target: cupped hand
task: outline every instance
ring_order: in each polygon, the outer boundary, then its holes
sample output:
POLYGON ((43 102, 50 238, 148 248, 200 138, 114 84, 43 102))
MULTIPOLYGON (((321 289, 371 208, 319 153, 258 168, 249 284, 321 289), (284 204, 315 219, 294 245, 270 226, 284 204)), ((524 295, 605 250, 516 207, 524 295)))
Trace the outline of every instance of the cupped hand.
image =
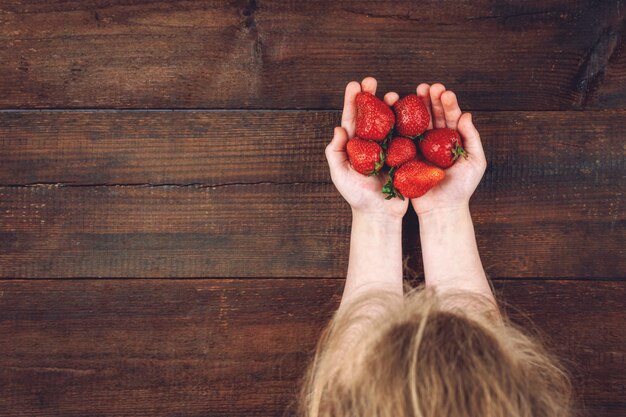
MULTIPOLYGON (((431 120, 428 129, 439 128, 448 128, 457 130, 462 138, 463 146, 467 153, 467 158, 460 157, 451 167, 445 170, 445 176, 444 180, 421 197, 410 200, 418 215, 441 209, 452 209, 468 204, 469 200, 479 183, 486 169, 486 160, 479 134, 472 121, 471 113, 463 113, 459 107, 456 95, 451 91, 447 91, 441 83, 431 85, 421 83, 417 88, 417 94, 426 106, 431 116, 431 120)), ((391 104, 396 103, 392 99, 391 104)))
MULTIPOLYGON (((367 77, 360 84, 354 80, 346 86, 341 126, 334 129, 334 135, 332 141, 327 145, 325 152, 329 167, 332 180, 338 191, 349 204, 354 212, 368 214, 402 218, 408 209, 408 200, 402 200, 395 198, 387 201, 381 189, 388 180, 388 175, 383 173, 371 176, 366 176, 354 170, 350 164, 346 150, 346 145, 349 139, 354 137, 356 129, 356 96, 361 90, 375 95, 378 81, 371 77, 367 77)), ((388 93, 383 100, 389 105, 393 102, 397 101, 398 97, 396 93, 388 93)))

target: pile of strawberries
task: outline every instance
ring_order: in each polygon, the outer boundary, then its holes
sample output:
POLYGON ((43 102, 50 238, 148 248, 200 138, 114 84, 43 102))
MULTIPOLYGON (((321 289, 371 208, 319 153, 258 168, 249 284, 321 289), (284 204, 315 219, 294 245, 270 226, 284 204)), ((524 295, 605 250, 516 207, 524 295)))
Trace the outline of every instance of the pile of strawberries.
POLYGON ((347 146, 348 157, 354 169, 364 175, 377 175, 387 164, 390 180, 381 188, 389 200, 394 197, 405 198, 421 197, 445 178, 445 169, 453 165, 460 156, 467 157, 460 136, 457 131, 447 128, 439 128, 427 130, 430 120, 430 116, 426 107, 417 95, 409 95, 397 101, 393 106, 393 110, 377 97, 367 92, 360 92, 356 98, 357 115, 356 120, 356 136, 348 141, 347 146))

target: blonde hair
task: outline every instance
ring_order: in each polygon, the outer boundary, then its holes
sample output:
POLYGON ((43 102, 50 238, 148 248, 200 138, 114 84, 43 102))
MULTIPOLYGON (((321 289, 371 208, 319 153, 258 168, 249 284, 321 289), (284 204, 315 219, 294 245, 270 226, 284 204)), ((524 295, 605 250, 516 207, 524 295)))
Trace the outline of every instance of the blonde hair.
POLYGON ((337 311, 323 331, 302 383, 298 404, 300 417, 556 417, 571 416, 571 385, 568 375, 557 359, 548 352, 539 341, 526 335, 499 312, 497 307, 484 298, 466 293, 437 294, 434 290, 420 286, 412 288, 405 282, 405 294, 403 300, 396 294, 381 292, 365 293, 346 307, 337 311))

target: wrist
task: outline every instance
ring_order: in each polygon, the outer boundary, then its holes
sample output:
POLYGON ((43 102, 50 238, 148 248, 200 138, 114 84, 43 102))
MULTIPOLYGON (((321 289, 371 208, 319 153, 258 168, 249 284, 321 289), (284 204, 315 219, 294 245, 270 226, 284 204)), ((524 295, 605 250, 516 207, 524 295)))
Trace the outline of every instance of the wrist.
POLYGON ((352 210, 352 222, 353 228, 356 228, 368 230, 373 233, 380 234, 394 234, 401 233, 402 227, 402 217, 379 213, 369 213, 352 210))
POLYGON ((469 212, 469 200, 463 201, 457 203, 444 206, 425 209, 418 210, 414 204, 414 208, 419 219, 440 218, 451 217, 460 214, 464 214, 469 212))
POLYGON ((443 232, 453 231, 467 224, 472 225, 472 220, 469 208, 469 204, 462 204, 455 206, 450 206, 426 211, 418 214, 419 225, 422 232, 439 234, 443 232))

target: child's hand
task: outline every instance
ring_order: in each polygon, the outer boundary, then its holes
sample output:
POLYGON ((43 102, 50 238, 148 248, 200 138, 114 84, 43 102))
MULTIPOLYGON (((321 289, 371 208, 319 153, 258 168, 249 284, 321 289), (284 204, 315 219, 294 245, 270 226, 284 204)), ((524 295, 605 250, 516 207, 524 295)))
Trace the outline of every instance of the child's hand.
MULTIPOLYGON (((349 83, 346 88, 344 100, 344 107, 342 117, 342 127, 335 127, 333 140, 327 145, 325 152, 329 167, 332 180, 339 192, 349 204, 354 212, 362 214, 370 214, 401 218, 405 215, 408 205, 408 201, 403 201, 399 199, 385 200, 385 196, 382 192, 382 188, 389 178, 387 174, 380 174, 372 176, 366 176, 354 170, 350 164, 346 151, 346 146, 348 139, 354 137, 356 129, 356 96, 359 92, 364 91, 375 94, 377 82, 374 78, 368 77, 363 80, 361 84, 355 81, 349 83)), ((396 93, 388 93, 383 100, 389 105, 398 98, 396 93)))
POLYGON ((449 127, 458 131, 462 139, 464 148, 468 155, 468 159, 460 157, 451 168, 446 169, 444 180, 421 197, 411 199, 414 209, 418 215, 441 209, 454 209, 468 204, 471 196, 478 185, 486 169, 486 161, 479 134, 472 122, 471 114, 461 112, 455 94, 451 91, 446 91, 442 84, 420 84, 417 88, 417 94, 422 100, 431 114, 431 122, 428 129, 449 127))

